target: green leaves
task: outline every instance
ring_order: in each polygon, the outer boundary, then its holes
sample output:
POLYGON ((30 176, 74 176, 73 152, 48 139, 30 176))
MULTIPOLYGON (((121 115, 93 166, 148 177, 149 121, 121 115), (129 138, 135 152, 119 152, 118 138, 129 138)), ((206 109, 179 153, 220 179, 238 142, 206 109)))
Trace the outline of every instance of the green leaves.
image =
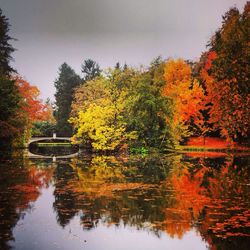
POLYGON ((56 92, 55 96, 56 100, 56 104, 57 108, 55 116, 57 123, 57 131, 59 135, 68 136, 72 135, 72 128, 68 121, 70 114, 71 110, 71 106, 73 98, 74 90, 80 84, 81 80, 80 78, 70 66, 65 63, 63 63, 59 69, 59 77, 56 79, 55 84, 56 92))
POLYGON ((82 85, 76 90, 74 101, 72 105, 72 116, 70 120, 76 131, 73 137, 74 143, 86 143, 91 145, 93 149, 103 151, 112 151, 117 150, 125 144, 139 145, 148 147, 153 146, 159 147, 166 138, 167 128, 165 121, 165 117, 168 113, 168 105, 167 98, 162 96, 163 76, 163 67, 164 63, 159 61, 146 70, 135 70, 130 68, 122 69, 116 68, 113 70, 109 69, 104 76, 98 77, 82 85))

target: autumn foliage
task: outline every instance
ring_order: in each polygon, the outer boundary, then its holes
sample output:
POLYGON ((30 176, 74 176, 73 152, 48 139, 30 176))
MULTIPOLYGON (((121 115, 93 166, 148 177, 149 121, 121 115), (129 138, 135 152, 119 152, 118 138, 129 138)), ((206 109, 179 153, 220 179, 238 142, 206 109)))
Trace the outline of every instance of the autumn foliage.
POLYGON ((169 97, 172 102, 172 114, 173 118, 169 119, 167 116, 166 122, 170 124, 172 128, 173 132, 178 142, 184 136, 190 136, 191 132, 190 127, 195 124, 199 125, 202 121, 203 117, 200 111, 202 110, 205 96, 204 95, 204 91, 197 80, 192 78, 192 74, 191 67, 185 62, 181 59, 176 60, 170 60, 166 62, 164 75, 166 83, 163 89, 163 95, 169 97))
POLYGON ((34 122, 39 121, 46 121, 51 119, 51 111, 50 107, 42 103, 42 102, 39 98, 40 92, 36 86, 31 85, 25 80, 19 76, 14 79, 20 97, 19 104, 19 108, 16 114, 15 121, 18 127, 16 131, 18 135, 13 143, 16 145, 21 145, 26 142, 31 135, 31 130, 34 122))
POLYGON ((39 89, 35 86, 30 85, 28 82, 20 77, 19 77, 15 79, 19 92, 22 98, 20 102, 21 109, 22 109, 24 113, 26 113, 28 117, 32 122, 40 120, 46 120, 49 116, 46 105, 42 103, 42 102, 39 98, 40 93, 39 89))

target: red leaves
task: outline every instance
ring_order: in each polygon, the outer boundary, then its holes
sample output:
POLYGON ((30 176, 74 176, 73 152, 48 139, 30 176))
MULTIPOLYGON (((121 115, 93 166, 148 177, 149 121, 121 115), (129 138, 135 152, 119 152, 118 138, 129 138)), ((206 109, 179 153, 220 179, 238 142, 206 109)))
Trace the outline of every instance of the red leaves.
POLYGON ((26 81, 20 77, 16 77, 16 84, 22 98, 21 101, 21 108, 24 114, 27 115, 28 119, 32 122, 39 120, 42 121, 42 120, 46 120, 48 116, 48 109, 46 105, 44 105, 40 99, 38 99, 40 93, 39 89, 35 86, 32 86, 26 81))

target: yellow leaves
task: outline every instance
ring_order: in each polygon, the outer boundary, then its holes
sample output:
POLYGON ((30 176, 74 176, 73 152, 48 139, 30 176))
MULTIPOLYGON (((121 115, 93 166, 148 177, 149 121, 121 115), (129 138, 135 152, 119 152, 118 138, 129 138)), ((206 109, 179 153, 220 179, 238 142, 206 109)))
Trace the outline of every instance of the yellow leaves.
POLYGON ((77 89, 75 95, 75 99, 72 106, 72 116, 68 121, 73 124, 76 132, 72 139, 73 143, 84 143, 88 142, 95 150, 105 151, 107 150, 112 151, 117 149, 127 140, 137 139, 137 135, 134 131, 126 132, 126 125, 123 113, 125 109, 125 101, 127 98, 127 89, 124 85, 123 82, 115 78, 119 77, 111 72, 110 74, 105 77, 100 77, 88 82, 77 89))
POLYGON ((191 79, 191 69, 182 59, 178 59, 176 60, 170 60, 166 63, 164 76, 168 87, 168 84, 173 84, 178 85, 179 82, 189 82, 191 79))
POLYGON ((91 142, 92 147, 97 150, 114 150, 126 139, 132 139, 136 138, 135 133, 125 133, 125 124, 117 120, 117 114, 114 105, 110 104, 108 105, 108 101, 104 100, 104 102, 107 106, 103 105, 104 106, 93 105, 95 104, 90 105, 85 112, 80 110, 77 118, 70 119, 70 123, 77 124, 77 133, 73 136, 73 141, 78 141, 77 138, 88 138, 91 142))

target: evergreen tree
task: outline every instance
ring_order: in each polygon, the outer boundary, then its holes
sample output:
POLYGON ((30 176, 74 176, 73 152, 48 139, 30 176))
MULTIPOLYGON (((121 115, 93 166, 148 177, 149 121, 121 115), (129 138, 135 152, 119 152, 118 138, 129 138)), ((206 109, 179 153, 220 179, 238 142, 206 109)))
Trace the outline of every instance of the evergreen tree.
POLYGON ((115 65, 115 69, 120 70, 121 68, 120 62, 117 62, 115 65))
POLYGON ((15 50, 10 43, 11 40, 14 40, 8 35, 9 31, 9 26, 8 19, 2 14, 2 10, 0 8, 0 98, 0 147, 6 148, 10 146, 16 130, 15 127, 15 121, 14 117, 16 112, 18 108, 19 98, 18 92, 14 81, 9 78, 14 69, 11 67, 10 62, 12 60, 11 53, 15 51, 15 50))
POLYGON ((81 80, 80 78, 75 72, 68 64, 64 63, 63 63, 59 69, 59 77, 56 79, 55 84, 56 92, 55 96, 57 109, 55 115, 55 116, 57 123, 57 133, 62 136, 71 136, 72 134, 72 127, 68 122, 71 110, 71 104, 73 99, 74 89, 80 84, 81 80))
POLYGON ((84 74, 83 81, 84 82, 91 80, 100 75, 101 71, 100 67, 98 63, 91 59, 84 60, 84 63, 82 65, 82 73, 84 74))
POLYGON ((9 36, 9 26, 8 19, 2 14, 2 10, 0 8, 0 74, 6 76, 10 76, 11 73, 15 70, 11 67, 10 62, 12 60, 12 56, 11 55, 15 50, 11 44, 10 43, 11 40, 15 40, 9 36))

